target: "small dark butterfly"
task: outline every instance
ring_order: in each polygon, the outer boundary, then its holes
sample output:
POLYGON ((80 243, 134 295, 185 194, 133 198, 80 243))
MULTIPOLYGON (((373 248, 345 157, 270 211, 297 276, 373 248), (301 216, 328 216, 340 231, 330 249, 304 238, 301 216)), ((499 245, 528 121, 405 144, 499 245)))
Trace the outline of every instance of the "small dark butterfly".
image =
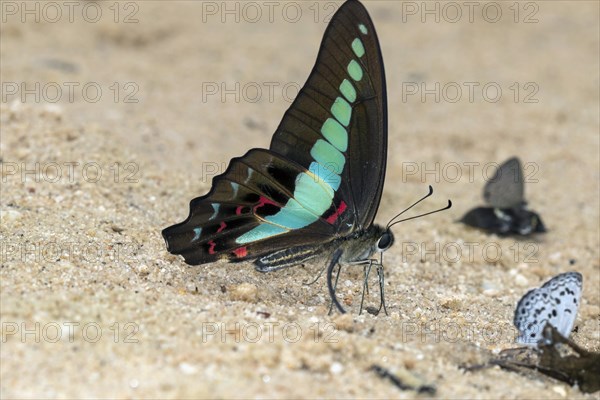
MULTIPOLYGON (((232 159, 225 173, 214 178, 210 193, 191 200, 189 217, 184 221, 162 231, 169 252, 182 255, 187 263, 194 265, 226 260, 233 262, 253 260, 258 271, 268 272, 331 256, 331 266, 338 264, 358 264, 379 265, 371 257, 388 249, 394 241, 391 231, 373 223, 381 198, 385 174, 387 150, 387 110, 384 66, 375 28, 365 8, 356 0, 348 0, 334 15, 325 32, 315 65, 307 81, 284 116, 273 136, 269 149, 252 148, 244 156, 232 159)), ((343 313, 342 308, 334 297, 334 302, 343 313)))
POLYGON ((461 218, 461 223, 502 235, 508 235, 512 234, 527 235, 534 233, 545 233, 546 229, 539 215, 533 211, 529 211, 526 207, 527 203, 524 196, 524 179, 521 165, 518 158, 514 157, 508 160, 499 167, 491 180, 486 183, 484 190, 484 200, 492 207, 478 207, 471 210, 461 218))

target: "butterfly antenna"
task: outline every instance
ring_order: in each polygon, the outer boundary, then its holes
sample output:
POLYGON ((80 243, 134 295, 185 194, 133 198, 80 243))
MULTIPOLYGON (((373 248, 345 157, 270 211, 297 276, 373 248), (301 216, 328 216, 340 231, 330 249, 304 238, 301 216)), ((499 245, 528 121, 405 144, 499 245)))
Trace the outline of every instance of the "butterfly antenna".
POLYGON ((448 205, 445 207, 419 215, 407 218, 396 221, 394 223, 388 224, 387 230, 388 229, 390 229, 393 225, 410 220, 422 217, 446 210, 452 207, 452 203, 451 200, 448 200, 448 205))
POLYGON ((391 226, 395 224, 394 220, 399 217, 406 212, 433 194, 433 189, 431 185, 429 185, 429 193, 408 207, 392 218, 388 224, 386 230, 390 228, 391 226))

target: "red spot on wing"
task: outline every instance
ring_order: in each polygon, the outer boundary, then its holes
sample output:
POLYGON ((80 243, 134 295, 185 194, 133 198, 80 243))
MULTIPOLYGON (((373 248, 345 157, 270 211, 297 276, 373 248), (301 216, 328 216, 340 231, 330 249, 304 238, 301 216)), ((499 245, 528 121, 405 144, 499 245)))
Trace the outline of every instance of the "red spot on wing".
POLYGON ((236 209, 236 215, 241 215, 242 213, 242 209, 243 211, 244 206, 238 206, 236 209))
POLYGON ((214 254, 217 252, 214 249, 216 245, 216 243, 212 240, 207 243, 210 245, 210 246, 208 250, 209 254, 213 255, 214 254))
POLYGON ((234 250, 233 253, 237 256, 235 257, 241 258, 246 256, 247 254, 247 247, 244 246, 234 250))
POLYGON ((272 205, 278 207, 279 207, 279 205, 273 201, 263 196, 261 196, 260 195, 259 202, 253 209, 256 214, 257 209, 264 206, 265 205, 272 205))
POLYGON ((335 212, 326 219, 326 220, 329 224, 333 224, 343 212, 347 209, 347 204, 343 201, 341 201, 335 212))
MULTIPOLYGON (((212 255, 216 253, 215 249, 216 245, 217 244, 213 241, 215 240, 212 240, 208 242, 209 247, 208 249, 208 253, 212 255)), ((227 226, 227 225, 225 222, 221 221, 220 225, 216 232, 218 233, 223 231, 227 226)))

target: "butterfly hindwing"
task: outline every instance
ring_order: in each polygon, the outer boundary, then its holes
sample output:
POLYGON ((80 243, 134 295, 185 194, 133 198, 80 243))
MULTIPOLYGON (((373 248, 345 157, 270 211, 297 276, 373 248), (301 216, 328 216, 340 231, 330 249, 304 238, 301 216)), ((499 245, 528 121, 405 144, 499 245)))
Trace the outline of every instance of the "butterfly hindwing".
POLYGON ((514 323, 520 333, 518 343, 536 345, 541 338, 544 327, 548 323, 555 327, 563 336, 568 338, 570 334, 576 319, 582 287, 582 274, 575 272, 568 272, 556 276, 539 288, 531 290, 520 300, 515 311, 514 323))
POLYGON ((460 222, 475 227, 496 233, 505 234, 510 232, 511 225, 511 221, 504 218, 500 215, 496 209, 489 207, 477 207, 467 212, 461 219, 460 222))
POLYGON ((255 258, 293 246, 307 246, 325 243, 371 225, 380 201, 385 175, 387 144, 387 126, 385 78, 380 49, 374 26, 365 8, 357 0, 347 0, 334 15, 325 33, 315 65, 307 81, 284 116, 274 135, 269 149, 252 149, 242 157, 232 159, 227 171, 213 180, 213 187, 207 195, 192 200, 186 221, 163 230, 169 252, 183 255, 188 264, 199 264, 224 259, 236 261, 255 258))
POLYGON ((188 219, 163 231, 170 253, 183 255, 188 264, 199 264, 224 259, 240 261, 282 248, 298 241, 321 241, 332 236, 343 219, 338 217, 344 215, 345 205, 333 202, 333 190, 323 179, 298 165, 283 158, 278 154, 262 149, 252 149, 245 156, 233 159, 226 172, 213 180, 213 187, 207 195, 192 200, 188 219))

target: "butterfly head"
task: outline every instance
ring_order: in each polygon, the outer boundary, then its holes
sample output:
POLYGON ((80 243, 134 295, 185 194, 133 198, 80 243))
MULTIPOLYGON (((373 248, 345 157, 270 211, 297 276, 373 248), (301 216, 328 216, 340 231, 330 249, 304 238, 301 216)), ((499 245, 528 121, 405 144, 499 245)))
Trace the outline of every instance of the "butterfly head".
POLYGON ((519 234, 523 235, 527 235, 531 233, 543 233, 547 231, 541 219, 537 213, 530 211, 525 210, 518 220, 518 228, 519 234))
POLYGON ((393 245, 394 241, 394 237, 391 231, 392 230, 386 229, 380 236, 376 243, 375 248, 376 251, 381 253, 385 251, 391 247, 393 245))

